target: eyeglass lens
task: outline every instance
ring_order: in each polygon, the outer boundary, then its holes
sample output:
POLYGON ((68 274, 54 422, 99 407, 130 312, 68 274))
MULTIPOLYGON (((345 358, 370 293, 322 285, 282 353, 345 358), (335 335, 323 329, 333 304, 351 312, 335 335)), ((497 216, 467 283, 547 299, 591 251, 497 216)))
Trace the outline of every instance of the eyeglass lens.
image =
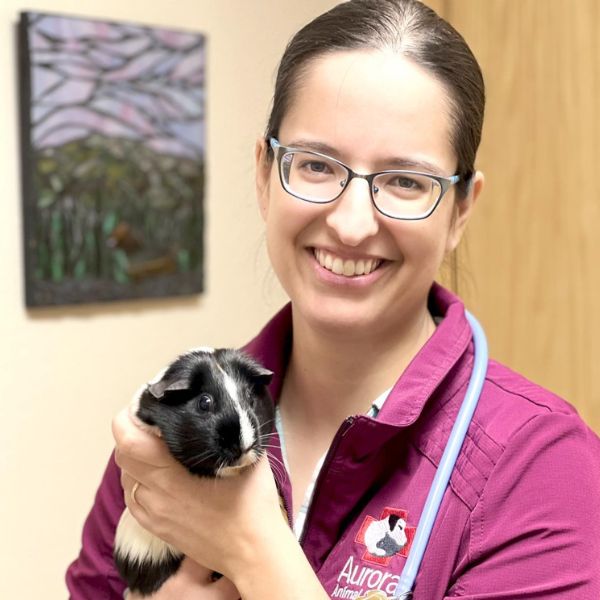
MULTIPOLYGON (((347 169, 337 162, 310 152, 295 151, 287 152, 282 156, 280 165, 283 183, 288 192, 304 200, 318 203, 330 202, 340 195, 347 183, 349 174, 347 169)), ((374 203, 381 212, 396 217, 415 217, 426 213, 433 208, 441 195, 441 186, 437 180, 425 175, 402 171, 378 174, 373 180, 371 192, 374 203)))

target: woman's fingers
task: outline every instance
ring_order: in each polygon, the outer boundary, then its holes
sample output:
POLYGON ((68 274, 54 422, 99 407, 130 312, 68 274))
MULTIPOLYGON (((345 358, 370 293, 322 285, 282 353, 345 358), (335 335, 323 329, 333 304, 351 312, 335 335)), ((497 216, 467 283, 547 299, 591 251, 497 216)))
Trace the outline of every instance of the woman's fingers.
POLYGON ((121 471, 121 482, 124 493, 124 496, 126 504, 130 509, 136 504, 141 505, 138 499, 138 495, 140 483, 132 477, 125 471, 121 471))
POLYGON ((137 481, 132 477, 125 471, 121 471, 121 484, 125 494, 127 501, 127 498, 131 497, 131 493, 133 486, 137 481))
POLYGON ((173 466, 174 460, 165 447, 163 442, 155 435, 139 427, 131 418, 129 409, 125 408, 116 415, 112 422, 112 430, 116 445, 116 451, 115 455, 117 462, 121 468, 125 468, 124 462, 135 468, 136 464, 156 467, 160 468, 173 466))

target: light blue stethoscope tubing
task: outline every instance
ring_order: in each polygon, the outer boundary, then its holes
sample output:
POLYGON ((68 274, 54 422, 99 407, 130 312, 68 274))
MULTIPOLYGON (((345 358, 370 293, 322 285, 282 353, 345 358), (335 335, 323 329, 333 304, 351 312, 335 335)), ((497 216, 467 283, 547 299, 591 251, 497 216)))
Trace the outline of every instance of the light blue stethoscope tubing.
POLYGON ((401 574, 393 600, 407 600, 411 598, 415 580, 435 522, 442 500, 479 399, 487 371, 488 357, 488 347, 485 334, 480 324, 470 312, 464 311, 472 330, 474 349, 474 359, 473 368, 464 399, 454 424, 430 489, 421 515, 407 560, 401 574))

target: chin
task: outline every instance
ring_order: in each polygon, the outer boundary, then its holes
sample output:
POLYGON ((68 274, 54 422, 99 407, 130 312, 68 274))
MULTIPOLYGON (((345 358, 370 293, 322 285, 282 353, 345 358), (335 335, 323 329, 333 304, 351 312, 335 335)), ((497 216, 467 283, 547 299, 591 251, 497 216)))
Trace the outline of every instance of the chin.
POLYGON ((315 329, 331 334, 351 336, 362 331, 373 333, 378 320, 375 315, 380 314, 372 307, 367 307, 364 302, 335 298, 325 299, 317 298, 307 310, 302 310, 302 319, 315 329))

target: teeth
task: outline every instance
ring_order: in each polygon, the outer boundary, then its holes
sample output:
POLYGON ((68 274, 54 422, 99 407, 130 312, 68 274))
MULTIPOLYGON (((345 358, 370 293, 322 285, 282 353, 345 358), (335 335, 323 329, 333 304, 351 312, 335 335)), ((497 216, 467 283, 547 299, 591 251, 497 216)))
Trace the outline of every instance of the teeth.
POLYGON ((333 260, 332 271, 336 274, 340 275, 344 273, 344 266, 343 261, 339 258, 334 258, 333 260))
POLYGON ((341 259, 340 257, 334 256, 320 249, 315 249, 314 252, 315 257, 321 266, 330 271, 338 275, 342 275, 349 277, 368 274, 375 270, 382 262, 376 259, 360 259, 356 261, 351 259, 341 259))
POLYGON ((361 260, 357 261, 355 271, 357 275, 360 275, 365 273, 365 261, 361 260))
POLYGON ((344 263, 344 267, 343 274, 348 277, 354 275, 356 271, 355 269, 356 265, 354 261, 348 260, 347 259, 344 263))

